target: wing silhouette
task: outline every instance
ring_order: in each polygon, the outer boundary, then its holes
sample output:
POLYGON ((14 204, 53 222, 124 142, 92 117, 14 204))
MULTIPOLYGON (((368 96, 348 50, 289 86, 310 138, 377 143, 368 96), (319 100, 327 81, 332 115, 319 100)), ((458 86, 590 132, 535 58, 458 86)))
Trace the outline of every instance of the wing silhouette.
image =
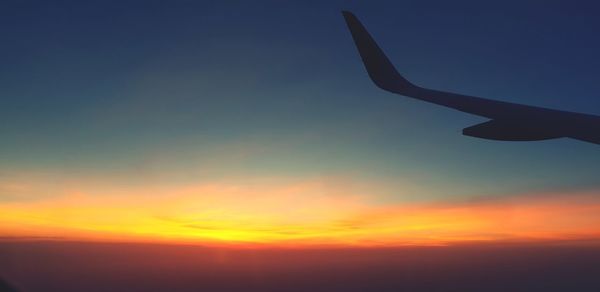
POLYGON ((424 88, 414 85, 402 76, 395 68, 362 24, 351 12, 343 11, 343 15, 349 28, 365 67, 372 81, 379 87, 387 91, 444 106, 468 113, 488 118, 489 121, 463 129, 464 135, 493 140, 514 141, 533 141, 567 137, 592 143, 600 144, 600 116, 556 110, 493 100, 424 88))

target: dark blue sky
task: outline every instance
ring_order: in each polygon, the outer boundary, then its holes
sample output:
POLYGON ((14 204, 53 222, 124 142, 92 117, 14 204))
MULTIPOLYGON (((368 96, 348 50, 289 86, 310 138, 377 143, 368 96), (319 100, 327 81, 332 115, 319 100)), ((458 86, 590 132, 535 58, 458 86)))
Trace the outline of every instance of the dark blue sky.
POLYGON ((600 147, 567 139, 518 143, 488 141, 462 136, 461 129, 484 120, 381 91, 369 81, 340 14, 341 9, 355 11, 405 77, 422 86, 495 99, 600 115, 600 59, 599 20, 600 5, 593 1, 505 1, 494 3, 479 1, 84 1, 8 1, 0 3, 0 163, 3 180, 30 173, 59 177, 92 178, 113 184, 158 181, 163 183, 276 177, 303 178, 327 176, 344 177, 385 189, 384 197, 392 200, 457 199, 468 197, 597 188, 600 169, 600 147))

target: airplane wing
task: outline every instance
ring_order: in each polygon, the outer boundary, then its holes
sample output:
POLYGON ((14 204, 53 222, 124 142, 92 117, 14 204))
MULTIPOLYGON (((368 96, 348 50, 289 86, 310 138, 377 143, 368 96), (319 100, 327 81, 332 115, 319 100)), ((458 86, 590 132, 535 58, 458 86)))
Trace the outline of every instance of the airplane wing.
POLYGON ((444 106, 468 113, 488 118, 491 120, 464 129, 462 134, 475 137, 494 140, 513 141, 533 141, 567 137, 593 143, 600 144, 600 116, 563 111, 531 106, 499 101, 423 88, 413 84, 403 77, 395 68, 362 24, 352 13, 344 11, 343 14, 368 74, 373 82, 379 87, 387 91, 444 106))

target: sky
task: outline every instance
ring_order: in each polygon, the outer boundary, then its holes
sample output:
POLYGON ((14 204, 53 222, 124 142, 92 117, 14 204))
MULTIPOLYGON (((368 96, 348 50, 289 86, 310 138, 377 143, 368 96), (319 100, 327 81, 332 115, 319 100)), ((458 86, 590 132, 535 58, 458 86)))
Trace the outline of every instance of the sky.
POLYGON ((421 86, 506 101, 600 115, 598 35, 600 5, 592 1, 505 1, 494 3, 473 1, 30 1, 8 0, 0 4, 0 202, 0 234, 8 238, 41 238, 295 245, 440 245, 465 241, 507 241, 597 239, 600 234, 600 149, 598 145, 565 139, 536 142, 497 142, 462 136, 461 130, 484 119, 385 92, 371 84, 340 13, 341 9, 354 11, 405 77, 421 86))

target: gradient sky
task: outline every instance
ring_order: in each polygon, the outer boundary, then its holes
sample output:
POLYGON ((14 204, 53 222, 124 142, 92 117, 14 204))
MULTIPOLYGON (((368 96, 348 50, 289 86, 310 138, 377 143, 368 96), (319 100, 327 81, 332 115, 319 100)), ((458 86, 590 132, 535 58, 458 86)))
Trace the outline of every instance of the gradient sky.
POLYGON ((600 146, 566 139, 537 142, 496 142, 461 136, 461 129, 484 121, 480 118, 384 92, 375 87, 367 77, 339 11, 345 9, 355 12, 403 74, 414 83, 427 87, 500 100, 600 115, 600 42, 598 38, 600 5, 592 1, 502 1, 494 4, 477 1, 347 1, 87 1, 6 1, 0 4, 0 211, 0 228, 8 236, 69 236, 102 232, 179 238, 191 233, 201 238, 268 242, 290 233, 289 239, 323 240, 322 233, 341 242, 370 242, 385 238, 391 242, 418 243, 425 239, 495 239, 576 235, 593 236, 600 234, 600 146), (405 208, 417 208, 425 218, 410 226, 405 208), (507 213, 517 219, 500 228, 507 213))

